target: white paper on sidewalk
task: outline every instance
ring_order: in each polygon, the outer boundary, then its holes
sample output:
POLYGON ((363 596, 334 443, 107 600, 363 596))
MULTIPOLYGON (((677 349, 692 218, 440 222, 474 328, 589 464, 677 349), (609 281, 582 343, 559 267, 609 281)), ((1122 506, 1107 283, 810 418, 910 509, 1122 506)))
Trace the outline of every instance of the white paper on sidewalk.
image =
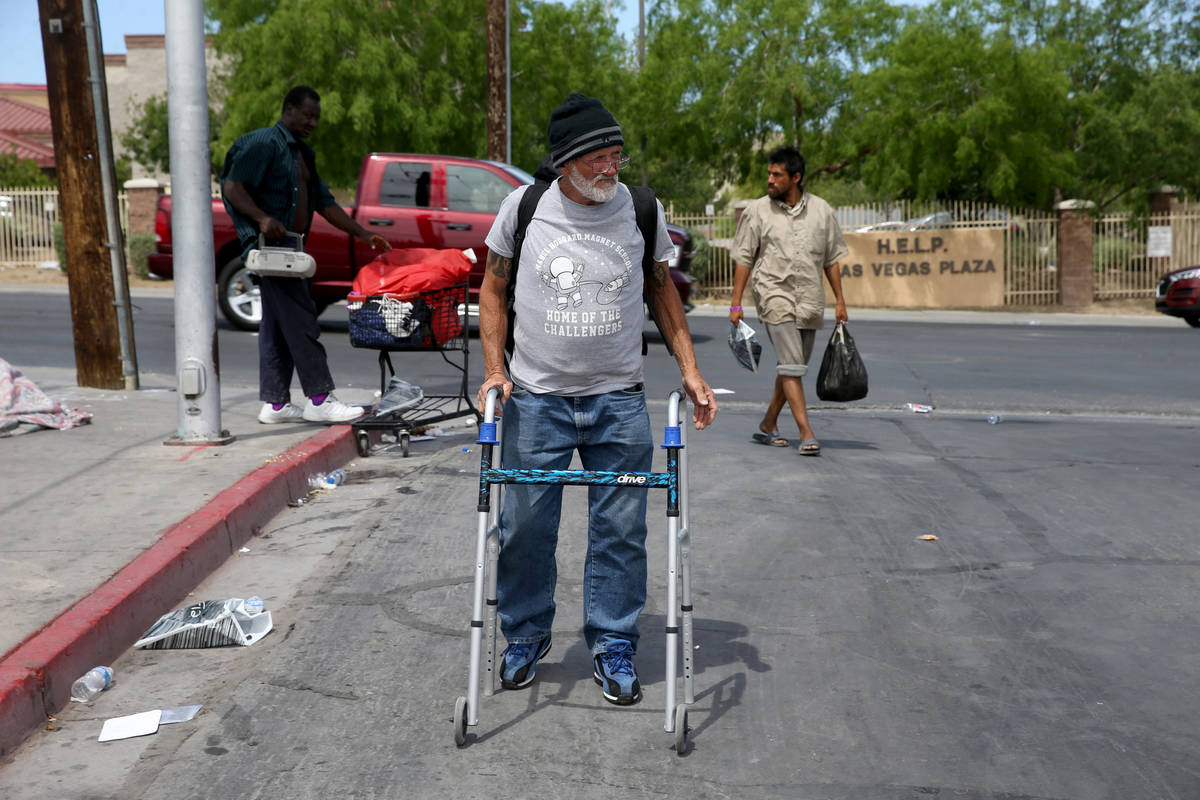
POLYGON ((162 710, 154 710, 131 715, 109 719, 104 722, 98 741, 103 742, 124 739, 152 734, 157 732, 162 714, 162 710))

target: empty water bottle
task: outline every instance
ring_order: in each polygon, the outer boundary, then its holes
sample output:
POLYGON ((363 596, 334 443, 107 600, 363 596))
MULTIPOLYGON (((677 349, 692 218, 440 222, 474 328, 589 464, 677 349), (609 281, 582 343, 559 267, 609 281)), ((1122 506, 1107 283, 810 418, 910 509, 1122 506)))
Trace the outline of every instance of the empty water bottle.
POLYGON ((1002 420, 1002 416, 999 414, 992 414, 987 417, 988 424, 994 425, 1000 423, 1002 420))
POLYGON ((323 489, 330 489, 341 485, 345 479, 345 474, 343 470, 338 469, 329 473, 321 472, 317 473, 309 478, 308 483, 310 490, 323 489))
POLYGON ((80 702, 88 702, 111 685, 113 672, 109 666, 96 666, 74 682, 71 692, 71 699, 80 702))
POLYGON ((255 616, 262 613, 265 609, 265 604, 261 597, 253 596, 243 601, 243 611, 249 616, 255 616))

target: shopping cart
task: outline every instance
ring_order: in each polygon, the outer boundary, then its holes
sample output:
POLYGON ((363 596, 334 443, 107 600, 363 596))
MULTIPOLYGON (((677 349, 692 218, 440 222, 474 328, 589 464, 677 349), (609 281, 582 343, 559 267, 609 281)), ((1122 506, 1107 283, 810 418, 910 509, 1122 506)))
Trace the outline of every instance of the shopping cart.
POLYGON ((452 286, 423 291, 351 297, 347 304, 350 323, 350 342, 353 347, 378 349, 381 399, 386 395, 390 378, 396 374, 390 355, 395 352, 437 351, 458 376, 457 394, 422 395, 417 403, 393 410, 377 405, 375 410, 351 423, 360 456, 369 456, 371 446, 370 431, 382 429, 394 433, 404 457, 408 456, 412 430, 464 416, 481 417, 468 393, 469 338, 467 324, 468 283, 464 282, 452 286))
POLYGON ((666 472, 630 473, 576 470, 507 469, 491 466, 494 449, 500 442, 500 427, 494 418, 499 390, 494 388, 487 393, 478 442, 481 452, 472 618, 470 625, 470 659, 467 695, 457 697, 454 713, 454 741, 460 748, 468 743, 467 728, 478 724, 481 667, 484 673, 482 684, 484 696, 494 695, 496 676, 498 525, 501 489, 503 484, 601 485, 667 489, 667 603, 664 731, 674 734, 674 749, 680 755, 687 751, 688 717, 687 706, 695 702, 693 674, 693 611, 691 589, 691 553, 688 514, 688 486, 684 427, 680 423, 681 406, 687 407, 681 391, 674 391, 668 397, 668 416, 662 448, 666 451, 666 472), (680 651, 683 665, 683 701, 677 704, 677 671, 680 651), (493 483, 498 487, 493 498, 493 483))

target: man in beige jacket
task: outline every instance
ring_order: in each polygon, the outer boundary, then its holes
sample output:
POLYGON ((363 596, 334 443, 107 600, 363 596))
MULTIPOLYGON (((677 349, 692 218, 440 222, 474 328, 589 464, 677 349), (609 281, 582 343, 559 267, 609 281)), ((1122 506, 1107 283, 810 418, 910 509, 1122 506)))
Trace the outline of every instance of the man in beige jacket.
POLYGON ((801 456, 819 456, 821 447, 810 425, 802 383, 812 351, 816 330, 822 328, 825 300, 822 272, 830 284, 836 300, 835 318, 840 322, 848 320, 838 261, 848 254, 844 237, 828 203, 802 189, 806 163, 798 151, 787 146, 768 155, 767 195, 749 203, 738 223, 732 253, 736 268, 729 320, 736 325, 743 318, 742 297, 748 281, 753 294, 755 306, 777 355, 777 377, 767 411, 752 440, 770 446, 786 447, 790 443, 778 434, 777 419, 786 401, 799 428, 801 456))

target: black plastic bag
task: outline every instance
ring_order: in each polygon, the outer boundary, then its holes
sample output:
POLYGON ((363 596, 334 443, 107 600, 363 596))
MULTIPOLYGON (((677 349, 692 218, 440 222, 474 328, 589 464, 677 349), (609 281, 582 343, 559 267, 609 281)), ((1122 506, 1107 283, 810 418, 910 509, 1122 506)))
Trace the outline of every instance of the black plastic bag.
POLYGON ((868 395, 868 380, 867 371, 855 344, 844 323, 839 322, 832 333, 824 354, 817 378, 817 395, 822 401, 847 402, 862 399, 868 395))

